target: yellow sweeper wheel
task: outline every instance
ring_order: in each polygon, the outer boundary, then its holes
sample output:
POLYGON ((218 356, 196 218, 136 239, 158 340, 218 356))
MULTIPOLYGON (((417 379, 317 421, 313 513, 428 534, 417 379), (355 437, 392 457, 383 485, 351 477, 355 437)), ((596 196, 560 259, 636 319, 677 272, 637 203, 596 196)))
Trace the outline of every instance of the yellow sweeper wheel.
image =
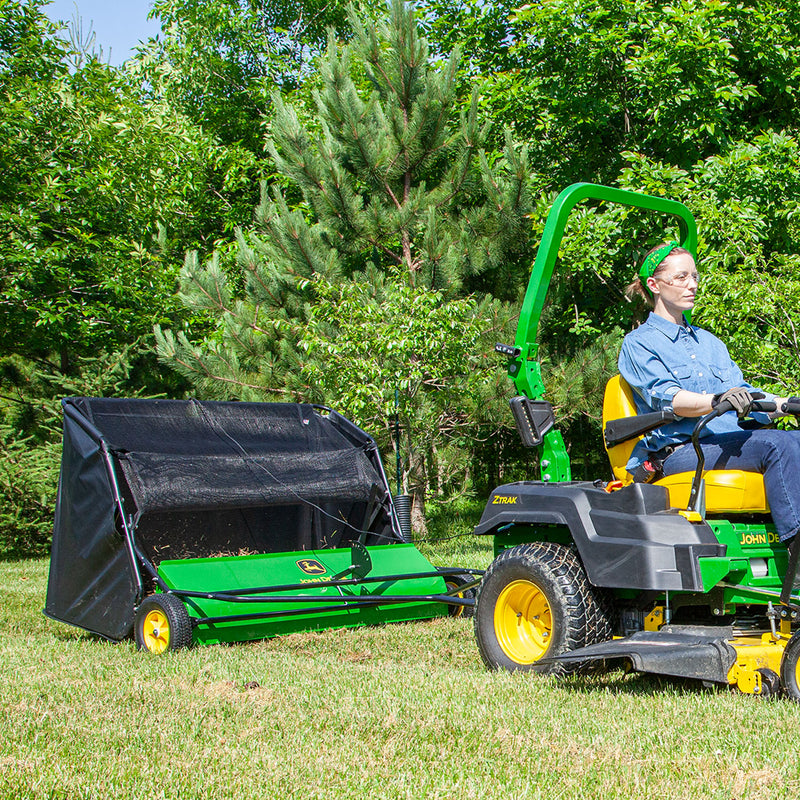
MULTIPOLYGON (((476 579, 471 574, 465 573, 458 574, 447 574, 442 576, 448 593, 455 597, 461 598, 474 599, 476 594, 476 588, 474 587, 461 591, 457 591, 463 586, 474 583, 476 579)), ((448 605, 448 612, 451 617, 468 618, 474 616, 474 606, 448 605)))
POLYGON ((179 598, 170 594, 157 594, 146 597, 135 614, 135 637, 138 648, 157 654, 190 646, 192 639, 191 624, 185 606, 179 598))

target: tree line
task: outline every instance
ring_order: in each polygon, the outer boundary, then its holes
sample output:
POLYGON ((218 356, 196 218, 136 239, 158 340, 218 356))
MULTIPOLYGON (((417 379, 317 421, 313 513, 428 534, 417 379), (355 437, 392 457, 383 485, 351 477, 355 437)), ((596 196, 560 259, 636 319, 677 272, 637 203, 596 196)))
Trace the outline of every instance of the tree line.
MULTIPOLYGON (((785 394, 798 388, 798 150, 794 104, 800 85, 797 3, 622 0, 605 9, 584 0, 559 0, 517 9, 513 4, 442 0, 421 5, 211 0, 155 0, 162 31, 119 69, 47 21, 37 0, 0 0, 0 296, 4 322, 0 334, 0 555, 42 552, 48 545, 59 456, 59 398, 67 395, 192 396, 219 399, 312 401, 335 407, 376 436, 387 461, 400 454, 400 489, 414 494, 417 531, 424 531, 425 502, 486 493, 493 483, 532 475, 530 459, 516 441, 506 403, 511 387, 491 346, 513 340, 516 318, 549 205, 560 190, 574 181, 594 181, 682 200, 698 219, 700 268, 705 278, 694 320, 723 337, 751 380, 785 394)), ((605 475, 599 420, 602 387, 615 368, 619 341, 645 311, 622 300, 638 257, 668 232, 658 221, 633 210, 597 205, 574 213, 559 259, 540 333, 545 380, 579 477, 605 475)))

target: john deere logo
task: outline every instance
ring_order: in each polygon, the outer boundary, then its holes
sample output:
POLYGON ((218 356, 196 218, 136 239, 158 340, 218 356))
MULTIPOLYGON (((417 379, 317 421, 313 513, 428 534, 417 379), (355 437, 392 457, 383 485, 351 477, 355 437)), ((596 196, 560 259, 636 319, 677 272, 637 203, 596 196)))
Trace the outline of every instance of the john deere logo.
POLYGON ((745 532, 740 535, 740 545, 754 545, 773 544, 779 542, 780 540, 777 534, 769 530, 768 532, 760 533, 745 532))
POLYGON ((326 569, 319 561, 310 559, 304 559, 296 562, 297 565, 302 572, 309 575, 317 575, 325 573, 326 569))

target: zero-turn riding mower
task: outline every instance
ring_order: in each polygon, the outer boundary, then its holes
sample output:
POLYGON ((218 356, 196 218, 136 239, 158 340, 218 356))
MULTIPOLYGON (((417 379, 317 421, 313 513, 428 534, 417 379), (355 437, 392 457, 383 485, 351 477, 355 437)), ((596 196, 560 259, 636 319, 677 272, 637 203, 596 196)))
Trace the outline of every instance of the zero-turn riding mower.
MULTIPOLYGON (((676 221, 681 245, 696 253, 696 224, 689 210, 679 202, 592 184, 574 184, 561 193, 550 210, 523 304, 514 345, 497 345, 496 350, 508 358, 508 370, 519 394, 510 402, 519 434, 527 446, 540 448, 541 480, 506 484, 494 489, 474 533, 494 536, 495 558, 481 581, 474 621, 477 643, 487 667, 564 674, 600 664, 621 664, 634 671, 697 679, 709 684, 734 686, 746 693, 765 695, 781 692, 800 701, 800 601, 795 584, 796 560, 774 532, 761 474, 730 470, 705 470, 699 446, 697 471, 636 484, 624 467, 638 438, 675 418, 667 411, 637 416, 630 387, 617 375, 608 382, 603 407, 604 437, 613 473, 613 481, 572 482, 570 461, 550 404, 545 400, 535 335, 569 213, 581 200, 606 201, 666 215, 676 221)), ((730 409, 725 401, 695 424, 694 443, 711 418, 730 409)), ((761 403, 761 410, 774 410, 774 404, 761 403)))

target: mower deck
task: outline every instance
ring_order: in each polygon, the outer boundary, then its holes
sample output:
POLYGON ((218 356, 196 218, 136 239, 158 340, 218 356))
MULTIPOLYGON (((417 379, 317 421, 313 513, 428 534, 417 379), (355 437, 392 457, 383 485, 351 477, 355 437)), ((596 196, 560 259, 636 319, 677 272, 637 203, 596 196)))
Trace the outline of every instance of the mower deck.
POLYGON ((574 650, 546 660, 552 663, 588 665, 592 663, 621 661, 633 671, 702 681, 706 683, 735 686, 745 693, 762 694, 772 691, 766 686, 774 681, 776 689, 783 653, 789 637, 770 632, 737 633, 732 626, 710 626, 666 625, 658 631, 640 631, 628 636, 574 650))

